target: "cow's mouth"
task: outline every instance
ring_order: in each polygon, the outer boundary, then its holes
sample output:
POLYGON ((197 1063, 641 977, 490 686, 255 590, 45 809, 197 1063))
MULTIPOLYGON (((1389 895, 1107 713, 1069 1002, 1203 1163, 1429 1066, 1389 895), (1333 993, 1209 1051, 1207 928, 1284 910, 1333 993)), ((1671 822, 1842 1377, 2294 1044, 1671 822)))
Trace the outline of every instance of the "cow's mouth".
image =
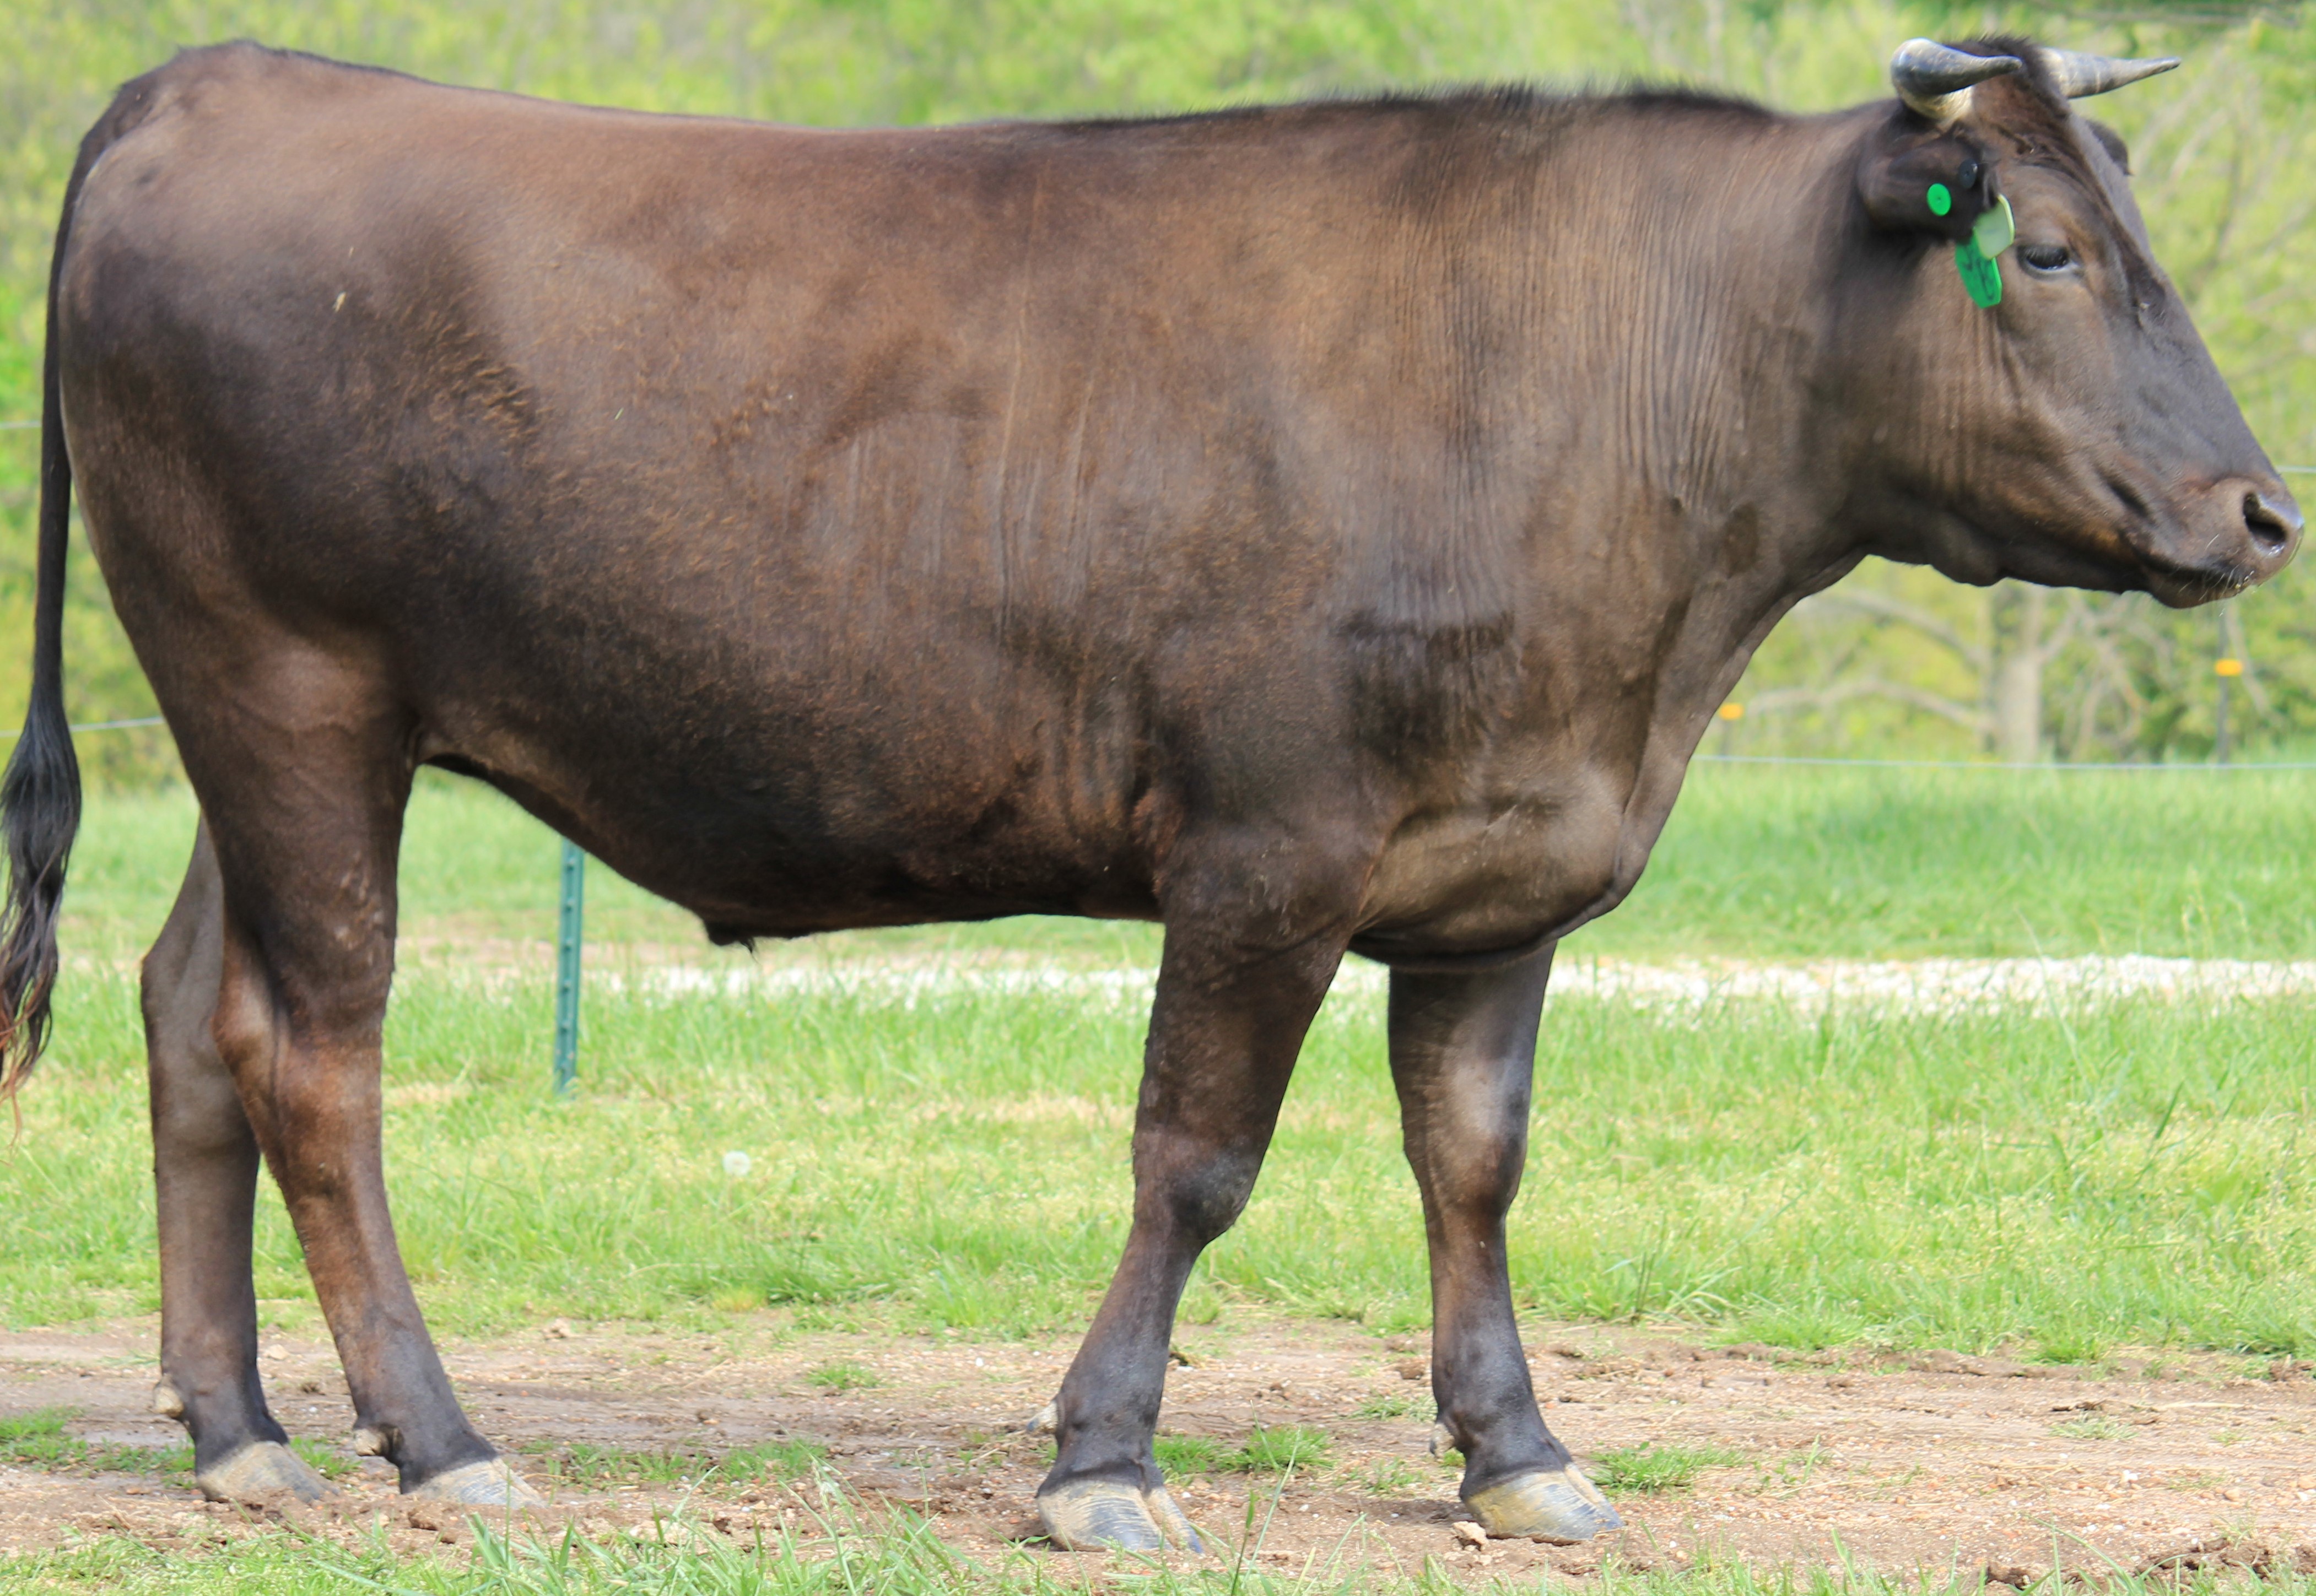
POLYGON ((2160 555, 2150 554, 2142 557, 2142 570, 2146 590, 2169 607, 2187 608, 2231 598, 2258 583, 2262 572, 2227 562, 2201 565, 2185 565, 2168 561, 2160 555))
POLYGON ((2298 509, 2284 495, 2274 497, 2240 479, 2224 479, 2202 491, 2157 499, 2111 471, 2100 478, 2118 514, 2119 535, 2136 565, 2134 586, 2141 586, 2169 607, 2187 607, 2233 597, 2271 576, 2291 555, 2299 533, 2298 509))

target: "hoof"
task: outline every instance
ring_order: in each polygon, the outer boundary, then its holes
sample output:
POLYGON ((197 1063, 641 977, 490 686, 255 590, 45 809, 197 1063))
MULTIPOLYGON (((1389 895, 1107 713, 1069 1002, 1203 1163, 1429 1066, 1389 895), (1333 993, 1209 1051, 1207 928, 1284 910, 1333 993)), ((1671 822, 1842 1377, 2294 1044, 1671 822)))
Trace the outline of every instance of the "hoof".
POLYGON ((1023 1432, 1034 1435, 1056 1433, 1058 1427, 1058 1401, 1051 1401, 1023 1424, 1023 1432))
POLYGON ((1623 1521, 1611 1504, 1572 1463, 1557 1471, 1534 1471, 1507 1479, 1463 1499, 1474 1518, 1491 1536, 1504 1538, 1537 1538, 1562 1544, 1576 1543, 1622 1527, 1623 1521))
POLYGON ((406 1495, 465 1506, 528 1510, 545 1509, 547 1501, 503 1460, 494 1459, 468 1464, 436 1476, 405 1491, 406 1495))
POLYGON ((1173 1548, 1201 1556, 1205 1548, 1189 1521, 1163 1487, 1146 1493, 1113 1480, 1084 1479, 1041 1493, 1037 1499, 1040 1517, 1053 1543, 1067 1550, 1118 1549, 1151 1555, 1173 1548))
POLYGON ((332 1487, 286 1445, 271 1441, 253 1441, 194 1476, 194 1485, 211 1501, 256 1501, 288 1494, 302 1503, 313 1503, 330 1494, 332 1487))
POLYGON ((1191 1556, 1204 1556, 1203 1544, 1190 1521, 1165 1487, 1162 1487, 1145 1494, 1142 1499, 1152 1519, 1171 1546, 1191 1556))

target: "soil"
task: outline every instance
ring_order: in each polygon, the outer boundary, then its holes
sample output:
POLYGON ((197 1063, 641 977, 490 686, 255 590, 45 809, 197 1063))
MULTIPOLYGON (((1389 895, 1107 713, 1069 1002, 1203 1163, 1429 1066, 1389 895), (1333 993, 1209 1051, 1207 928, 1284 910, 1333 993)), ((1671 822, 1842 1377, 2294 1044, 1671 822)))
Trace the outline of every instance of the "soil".
MULTIPOLYGON (((2053 1368, 1947 1353, 1794 1352, 1707 1347, 1671 1333, 1559 1325, 1531 1327, 1532 1370, 1552 1429, 1585 1460, 1637 1446, 1722 1448, 1743 1460, 1703 1469, 1688 1486, 1651 1494, 1611 1488, 1629 1527, 1609 1541, 1571 1547, 1484 1540, 1460 1528, 1454 1472, 1426 1456, 1430 1409, 1421 1338, 1379 1339, 1346 1324, 1262 1319, 1237 1312, 1221 1326, 1184 1329, 1161 1430, 1242 1446, 1253 1425, 1315 1427, 1332 1438, 1324 1466, 1292 1476, 1222 1473, 1177 1480, 1178 1497, 1220 1552, 1287 1573, 1330 1564, 1416 1573, 1430 1560, 1459 1583, 1592 1574, 1610 1557, 1645 1570, 1733 1558, 1760 1567, 1962 1571, 2023 1585, 2062 1566, 2095 1580, 2119 1567, 2316 1573, 2316 1384, 2306 1365, 2207 1357, 2118 1357, 2098 1368, 2053 1368)), ((960 1552, 1066 1556, 1038 1543, 1031 1496, 1051 1443, 1020 1429, 1058 1384, 1073 1343, 798 1332, 768 1314, 717 1335, 557 1324, 515 1338, 443 1349, 469 1413, 553 1497, 553 1518, 595 1537, 674 1532, 750 1543, 759 1531, 823 1539, 829 1506, 811 1480, 696 1489, 681 1482, 580 1489, 554 1478, 592 1448, 706 1455, 775 1441, 815 1441, 860 1509, 920 1512, 960 1552), (868 1370, 875 1384, 833 1391, 836 1364, 868 1370)), ((183 1551, 289 1522, 331 1540, 384 1534, 399 1548, 448 1552, 472 1538, 459 1512, 398 1498, 387 1467, 365 1461, 325 1505, 207 1503, 177 1477, 0 1467, 0 1554, 112 1535, 183 1551)), ((148 1409, 156 1326, 147 1318, 84 1330, 0 1334, 0 1415, 68 1407, 71 1432, 91 1442, 169 1447, 183 1434, 148 1409)), ((261 1358, 278 1416, 291 1432, 343 1449, 352 1422, 342 1374, 326 1342, 269 1336, 261 1358)))

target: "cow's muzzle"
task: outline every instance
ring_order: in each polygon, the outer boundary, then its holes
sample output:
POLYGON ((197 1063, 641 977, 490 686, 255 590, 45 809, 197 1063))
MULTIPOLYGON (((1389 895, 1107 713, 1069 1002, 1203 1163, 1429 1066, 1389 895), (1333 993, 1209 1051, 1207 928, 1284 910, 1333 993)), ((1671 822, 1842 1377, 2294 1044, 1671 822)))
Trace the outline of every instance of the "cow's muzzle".
POLYGON ((2267 581, 2283 568, 2296 552, 2305 526, 2303 511, 2292 494, 2274 477, 2233 476, 2216 481, 2179 505, 2179 523, 2142 549, 2151 592, 2166 604, 2181 607, 2223 598, 2267 581))
POLYGON ((2304 529, 2304 516, 2294 498, 2279 485, 2271 489, 2248 488, 2241 497, 2241 515, 2253 545, 2263 551, 2272 563, 2267 574, 2272 574, 2292 557, 2304 529))

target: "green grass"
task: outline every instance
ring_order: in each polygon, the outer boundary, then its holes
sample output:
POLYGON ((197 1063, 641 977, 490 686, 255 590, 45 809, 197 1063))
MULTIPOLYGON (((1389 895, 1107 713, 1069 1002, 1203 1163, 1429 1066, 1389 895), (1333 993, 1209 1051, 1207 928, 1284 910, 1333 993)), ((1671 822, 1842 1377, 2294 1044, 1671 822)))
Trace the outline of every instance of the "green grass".
MULTIPOLYGON (((1352 1543, 1289 1572, 1265 1573, 1225 1553, 1205 1565, 1167 1568, 1129 1558, 1062 1557, 1026 1548, 982 1561, 956 1554, 916 1520, 869 1521, 841 1504, 806 1531, 736 1546, 677 1518, 641 1542, 504 1538, 480 1525, 471 1557, 398 1557, 379 1544, 344 1549, 282 1532, 256 1535, 203 1553, 159 1552, 122 1538, 100 1537, 58 1553, 0 1557, 0 1586, 27 1596, 233 1596, 260 1589, 272 1596, 348 1596, 387 1591, 408 1596, 1087 1596, 1127 1588, 1152 1596, 1431 1596, 1518 1590, 1480 1571, 1426 1560, 1414 1569, 1352 1543)), ((1690 1568, 1639 1571, 1611 1555, 1583 1588, 1600 1596, 1985 1596, 2009 1588, 1984 1585, 1976 1568, 1884 1574, 1863 1566, 1763 1569, 1711 1557, 1690 1568)), ((2032 1596, 2060 1596, 2082 1587, 2076 1571, 2089 1573, 2108 1596, 2213 1596, 2246 1588, 2240 1569, 2137 1576, 2062 1538, 2055 1546, 2070 1567, 2031 1584, 2032 1596)), ((2268 1596, 2316 1596, 2316 1578, 2277 1566, 2258 1586, 2268 1596)))
POLYGON ((1398 1497, 1427 1483, 1422 1474, 1404 1459, 1394 1457, 1380 1457, 1372 1460, 1367 1467, 1350 1477, 1350 1484, 1380 1497, 1398 1497))
POLYGON ((1225 1471, 1233 1450, 1217 1438, 1193 1434, 1161 1433, 1154 1439, 1154 1457, 1169 1479, 1225 1471))
MULTIPOLYGON (((2316 1352, 2315 1001, 2123 1002, 2063 1013, 1994 1006, 1938 1016, 1728 1002, 1677 1013, 1563 998, 1544 1028, 1528 1190, 1511 1220, 1516 1293, 1531 1313, 1608 1319, 1673 1318, 1773 1344, 2005 1345, 2075 1361, 2120 1344, 2316 1352)), ((502 1333, 555 1316, 717 1326, 770 1305, 805 1325, 1044 1333, 1081 1326, 1121 1243, 1130 1195, 1123 1170, 1144 1022, 1135 1004, 1058 991, 897 994, 872 984, 664 998, 598 980, 587 992, 580 1092, 561 1104, 544 1093, 550 995, 544 969, 484 982, 423 952, 426 938, 549 934, 554 855, 548 835, 489 794, 438 782, 422 790, 404 867, 414 955, 388 1021, 387 1144, 402 1242, 431 1317, 450 1334, 502 1333)), ((2287 845, 2316 777, 2117 776, 1701 771, 1626 923, 1628 952, 2005 952, 2004 901, 2045 950, 2303 954, 2316 852, 2287 845), (1887 878, 1870 902, 1842 883, 1887 878)), ((1398 1145, 1376 992, 1346 987, 1318 1018, 1255 1201, 1192 1281, 1193 1319, 1221 1322, 1248 1305, 1409 1329, 1427 1318, 1420 1216, 1398 1145)), ((56 1055, 22 1097, 23 1131, 0 1162, 12 1232, 0 1321, 58 1323, 155 1307, 149 1182, 133 980, 82 964, 62 991, 56 1055)), ((96 802, 71 891, 70 953, 134 949, 165 909, 191 822, 181 797, 96 802)), ((982 954, 1047 948, 1076 963, 1146 962, 1155 945, 1146 927, 1028 922, 838 940, 840 952, 982 954)), ((690 938, 681 918, 597 871, 589 886, 597 967, 617 968, 634 941, 690 938)), ((303 1264, 268 1184, 258 1231, 259 1291, 269 1323, 316 1326, 303 1264)))
POLYGON ((1218 1473, 1282 1474, 1291 1467, 1302 1475, 1329 1468, 1333 1439, 1317 1427, 1290 1425, 1254 1426, 1243 1444, 1234 1448, 1216 1438, 1191 1434, 1160 1434, 1154 1441, 1156 1459, 1169 1477, 1218 1473))
POLYGON ((1252 1473, 1283 1472, 1290 1468, 1305 1473, 1329 1467, 1333 1440, 1323 1431, 1316 1427, 1294 1425, 1258 1426, 1251 1431, 1247 1441, 1230 1465, 1234 1470, 1252 1473))
POLYGON ((1644 1442, 1638 1446, 1608 1450, 1599 1454, 1593 1479, 1603 1490, 1622 1494, 1660 1494, 1687 1489, 1708 1467, 1736 1466, 1747 1461, 1741 1454, 1717 1445, 1693 1446, 1644 1442))
POLYGON ((740 1488, 764 1482, 786 1482, 810 1478, 827 1450, 820 1442, 793 1439, 717 1452, 691 1450, 631 1450, 580 1443, 539 1442, 525 1450, 538 1475, 564 1485, 591 1492, 626 1484, 691 1485, 706 1488, 740 1488))
MULTIPOLYGON (((295 1437, 290 1442, 292 1451, 324 1477, 332 1480, 346 1478, 358 1473, 361 1466, 358 1459, 348 1455, 344 1450, 302 1437, 295 1437)), ((190 1464, 190 1453, 188 1449, 188 1467, 190 1464)))
POLYGON ((2132 1425, 2103 1414, 2092 1414, 2077 1418, 2053 1423, 2049 1427, 2052 1433, 2069 1438, 2092 1440, 2119 1440, 2129 1436, 2134 1432, 2132 1425))
POLYGON ((840 1361, 820 1366, 808 1372, 806 1378, 811 1384, 829 1391, 841 1392, 876 1387, 882 1383, 882 1378, 874 1370, 857 1362, 840 1361))
MULTIPOLYGON (((2007 1008, 1925 1017, 1725 1003, 1692 1015, 1572 999, 1552 1006, 1540 1053, 1528 1187, 1511 1219, 1515 1291, 1524 1308, 1555 1317, 1680 1319, 1777 1345, 1888 1344, 2219 1347, 2304 1356, 2316 1348, 2315 1001, 2167 1004, 2151 998, 2065 1015, 2007 1008)), ((556 1317, 726 1324, 735 1291, 813 1325, 1041 1333, 1081 1325, 1122 1243, 1130 1193, 1124 1169, 1142 1019, 1131 1006, 1060 995, 958 991, 910 1003, 868 988, 761 998, 589 993, 581 1090, 566 1103, 546 1095, 544 983, 489 989, 437 975, 406 981, 389 1023, 386 1140, 402 1244, 432 1319, 454 1334, 504 1332, 556 1317), (725 1149, 749 1149, 753 1172, 735 1180, 720 1164, 725 1149)), ((1419 1326, 1428 1313, 1420 1219, 1383 1060, 1379 998, 1347 991, 1321 1014, 1253 1203, 1198 1272, 1224 1320, 1243 1305, 1355 1316, 1382 1332, 1419 1326)), ((133 983, 83 975, 67 996, 57 1056, 23 1097, 24 1129, 0 1168, 12 1232, 0 1315, 21 1326, 154 1307, 151 1200, 133 983)), ((261 1206, 256 1272, 269 1322, 314 1327, 303 1264, 269 1184, 261 1206)))
POLYGON ((2282 959, 2316 957, 2316 852, 2295 845, 2316 787, 2316 773, 2196 767, 2105 772, 1812 768, 1697 766, 1640 886, 1624 906, 1570 942, 1569 952, 1652 959, 1707 953, 1747 957, 2060 956, 2090 953, 2282 959))
MULTIPOLYGON (((152 1448, 82 1441, 69 1433, 65 1425, 76 1414, 72 1408, 49 1407, 0 1418, 0 1463, 51 1472, 92 1473, 118 1472, 160 1476, 177 1485, 190 1483, 193 1457, 190 1445, 152 1448)), ((326 1450, 306 1443, 298 1449, 309 1461, 326 1450)), ((343 1473, 352 1467, 340 1459, 337 1472, 343 1473)))

